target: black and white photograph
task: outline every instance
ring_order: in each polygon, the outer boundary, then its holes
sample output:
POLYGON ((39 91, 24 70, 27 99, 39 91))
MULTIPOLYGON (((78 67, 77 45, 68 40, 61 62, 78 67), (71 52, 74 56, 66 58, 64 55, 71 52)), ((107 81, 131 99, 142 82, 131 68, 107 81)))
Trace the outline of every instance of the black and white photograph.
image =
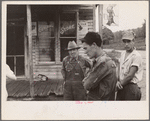
POLYGON ((2 24, 1 29, 1 77, 1 102, 2 120, 57 120, 55 119, 66 120, 70 119, 79 120, 106 120, 125 119, 123 120, 144 119, 148 119, 149 101, 149 15, 149 1, 2 1, 1 6, 2 10, 1 15, 2 24))

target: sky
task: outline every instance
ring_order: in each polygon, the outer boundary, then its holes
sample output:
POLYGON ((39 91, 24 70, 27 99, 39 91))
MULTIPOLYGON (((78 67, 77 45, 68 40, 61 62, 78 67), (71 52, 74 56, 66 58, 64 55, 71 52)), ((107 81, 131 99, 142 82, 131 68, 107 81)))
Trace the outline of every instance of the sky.
MULTIPOLYGON (((115 26, 116 25, 110 26, 106 26, 114 32, 116 31, 123 30, 131 29, 141 27, 144 22, 144 20, 145 18, 148 23, 148 2, 144 1, 136 1, 132 2, 128 1, 129 2, 123 2, 118 4, 116 1, 117 6, 114 7, 114 13, 116 13, 116 16, 114 18, 114 22, 116 18, 117 25, 115 26)), ((104 4, 103 8, 105 8, 106 5, 104 4)), ((105 12, 103 9, 104 15, 105 15, 106 10, 105 12)), ((104 18, 103 22, 105 22, 106 23, 104 18)))

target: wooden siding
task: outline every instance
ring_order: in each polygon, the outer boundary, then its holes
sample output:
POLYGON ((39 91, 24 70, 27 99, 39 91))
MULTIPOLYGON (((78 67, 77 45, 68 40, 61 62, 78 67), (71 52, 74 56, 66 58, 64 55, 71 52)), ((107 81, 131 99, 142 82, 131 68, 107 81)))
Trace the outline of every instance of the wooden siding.
POLYGON ((52 65, 46 64, 48 65, 44 64, 40 64, 42 65, 35 65, 33 69, 34 73, 34 80, 37 81, 36 78, 38 75, 38 74, 42 74, 45 75, 50 79, 62 79, 63 78, 61 74, 61 65, 54 65, 56 64, 52 65))
MULTIPOLYGON (((77 41, 78 45, 82 47, 81 45, 82 45, 81 41, 79 39, 83 38, 86 34, 87 32, 92 31, 93 31, 93 9, 80 9, 79 12, 79 24, 81 22, 85 23, 84 22, 88 25, 86 25, 87 27, 87 31, 79 32, 79 28, 78 31, 78 37, 77 41)), ((79 49, 79 55, 81 55, 85 57, 85 58, 89 58, 88 57, 85 53, 84 55, 84 51, 81 47, 81 49, 79 49)))
MULTIPOLYGON (((54 23, 55 25, 55 31, 54 29, 55 34, 53 37, 49 35, 49 32, 43 32, 42 34, 38 32, 37 36, 33 36, 32 40, 33 42, 33 54, 32 52, 33 58, 33 67, 34 81, 36 81, 36 77, 40 74, 46 75, 49 79, 61 79, 63 78, 61 72, 60 53, 61 55, 60 48, 60 40, 57 38, 59 38, 58 33, 59 28, 58 28, 60 23, 59 22, 59 18, 60 17, 56 16, 56 19, 54 23), (50 61, 49 57, 49 53, 47 53, 51 50, 49 48, 50 44, 50 40, 53 41, 55 41, 54 49, 55 51, 55 61, 50 61), (42 51, 46 51, 44 52, 48 54, 47 55, 43 55, 42 52, 42 51)), ((79 39, 85 36, 85 34, 89 31, 93 31, 93 11, 92 7, 83 6, 77 9, 76 8, 77 15, 77 20, 76 18, 77 24, 81 21, 83 21, 87 23, 87 31, 79 32, 79 29, 77 29, 77 43, 80 47, 81 45, 81 43, 79 39)), ((83 57, 87 57, 84 53, 83 49, 80 49, 79 52, 79 54, 85 56, 83 57)), ((39 25, 38 23, 37 28, 39 25)), ((77 26, 78 28, 78 25, 77 26)))

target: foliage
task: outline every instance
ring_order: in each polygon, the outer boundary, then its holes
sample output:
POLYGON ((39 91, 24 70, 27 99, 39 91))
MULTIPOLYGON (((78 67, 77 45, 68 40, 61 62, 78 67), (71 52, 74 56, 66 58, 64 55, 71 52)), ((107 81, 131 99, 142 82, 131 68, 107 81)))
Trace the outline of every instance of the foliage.
POLYGON ((114 35, 112 31, 106 27, 104 27, 103 30, 102 37, 104 46, 105 44, 109 44, 110 39, 111 40, 114 40, 114 35))
MULTIPOLYGON (((142 26, 143 27, 139 27, 135 29, 129 29, 131 30, 136 34, 136 38, 140 38, 138 37, 143 38, 147 37, 146 36, 146 20, 144 20, 144 22, 142 26)), ((118 31, 114 33, 114 41, 120 41, 122 37, 122 32, 124 31, 118 31)))
POLYGON ((109 52, 106 51, 107 54, 110 58, 111 56, 111 58, 116 64, 117 66, 119 64, 119 60, 118 59, 120 58, 121 54, 122 53, 115 50, 111 50, 113 51, 107 51, 109 52))
MULTIPOLYGON (((124 50, 124 45, 122 41, 120 40, 116 41, 115 39, 112 43, 111 41, 109 45, 103 45, 103 49, 111 49, 120 50, 124 50)), ((138 37, 137 39, 136 37, 135 46, 137 50, 146 50, 145 40, 146 39, 142 37, 138 37)))
POLYGON ((144 20, 144 22, 141 28, 133 29, 133 31, 136 35, 136 38, 140 37, 144 37, 145 39, 146 35, 146 20, 144 20))

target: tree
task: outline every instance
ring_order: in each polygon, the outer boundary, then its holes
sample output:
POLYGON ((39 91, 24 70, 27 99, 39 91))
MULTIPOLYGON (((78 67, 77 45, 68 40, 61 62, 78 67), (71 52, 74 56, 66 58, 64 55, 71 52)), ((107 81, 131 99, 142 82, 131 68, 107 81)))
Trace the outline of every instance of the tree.
POLYGON ((146 20, 144 18, 144 22, 142 26, 143 27, 139 27, 135 29, 132 29, 132 30, 136 35, 137 39, 139 37, 145 38, 146 36, 146 20))
POLYGON ((114 40, 114 35, 112 31, 106 27, 105 28, 104 26, 102 35, 103 43, 104 45, 109 44, 109 42, 110 40, 114 40))
POLYGON ((145 39, 146 35, 146 20, 144 18, 144 22, 142 28, 143 36, 145 39))

